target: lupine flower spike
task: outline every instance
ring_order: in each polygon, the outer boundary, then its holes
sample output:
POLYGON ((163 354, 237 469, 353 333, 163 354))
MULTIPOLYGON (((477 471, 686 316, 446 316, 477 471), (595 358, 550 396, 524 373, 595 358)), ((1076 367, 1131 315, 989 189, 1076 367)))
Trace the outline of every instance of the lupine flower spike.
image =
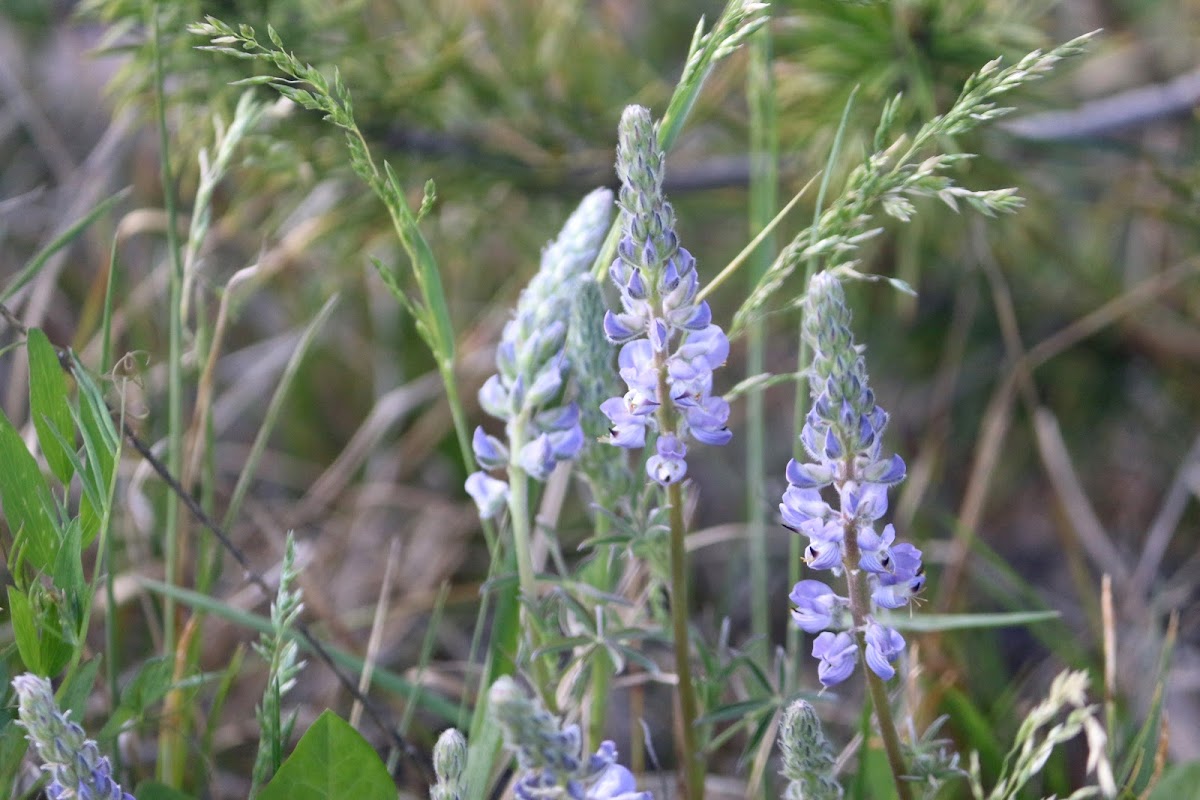
POLYGON ((888 420, 869 387, 864 359, 854 342, 849 325, 851 317, 839 281, 827 272, 813 277, 807 294, 804 335, 814 354, 809 378, 813 402, 800 436, 809 461, 790 461, 785 472, 789 484, 780 507, 784 526, 809 539, 804 558, 811 569, 865 575, 866 583, 856 604, 817 579, 798 582, 791 593, 793 621, 804 631, 817 634, 811 654, 820 661, 818 675, 823 686, 832 686, 848 678, 860 656, 874 673, 886 681, 896 673, 892 664, 904 649, 903 636, 873 619, 873 608, 895 609, 906 605, 925 585, 920 550, 907 543, 896 543, 896 533, 891 523, 876 529, 888 508, 887 489, 905 478, 905 462, 897 455, 882 455, 882 435, 888 420), (836 509, 823 498, 831 489, 837 497, 836 509), (862 641, 866 653, 858 652, 862 641))
POLYGON ((617 752, 612 741, 603 741, 595 754, 584 756, 582 749, 582 736, 578 725, 564 725, 520 688, 514 680, 506 676, 497 680, 489 691, 489 707, 503 729, 506 744, 515 753, 520 773, 512 793, 519 800, 653 800, 651 793, 638 791, 632 773, 616 762, 617 752))
POLYGON ((509 484, 486 473, 514 464, 536 480, 545 481, 559 461, 574 459, 584 445, 578 405, 564 402, 563 394, 571 369, 565 350, 572 301, 604 238, 611 216, 612 192, 599 188, 588 195, 568 220, 557 239, 543 251, 539 270, 521 294, 514 317, 505 325, 497 351, 498 373, 488 379, 478 393, 481 405, 488 414, 507 422, 507 444, 477 428, 473 440, 473 451, 482 470, 467 477, 466 488, 484 518, 493 517, 508 501, 509 484))
POLYGON ((632 105, 625 110, 619 128, 617 171, 621 181, 620 198, 622 234, 609 274, 620 292, 621 312, 607 311, 602 328, 610 340, 621 345, 617 364, 628 391, 622 396, 610 398, 600 405, 612 424, 607 442, 623 448, 645 447, 647 430, 658 432, 654 453, 646 461, 648 475, 662 485, 674 484, 686 476, 688 440, 723 446, 733 437, 727 426, 729 403, 712 393, 713 370, 724 365, 730 346, 723 329, 712 323, 708 302, 697 300, 699 281, 694 257, 678 243, 673 209, 662 193, 664 159, 648 109, 632 105), (663 407, 676 411, 662 414, 663 407))
POLYGON ((113 778, 109 760, 99 752, 96 742, 87 738, 81 727, 68 719, 68 714, 58 709, 49 680, 27 673, 13 679, 12 684, 18 695, 20 724, 26 729, 28 739, 34 746, 43 763, 43 769, 50 773, 51 781, 44 791, 49 800, 69 800, 87 798, 91 800, 134 800, 132 795, 123 791, 113 778))

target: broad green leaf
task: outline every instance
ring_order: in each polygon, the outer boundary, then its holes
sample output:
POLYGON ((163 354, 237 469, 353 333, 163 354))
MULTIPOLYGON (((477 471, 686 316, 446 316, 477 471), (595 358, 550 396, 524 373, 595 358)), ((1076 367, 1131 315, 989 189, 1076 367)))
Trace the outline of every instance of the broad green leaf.
POLYGON ((88 547, 96 536, 115 487, 113 479, 120 443, 120 438, 100 391, 86 368, 75 359, 74 372, 79 389, 79 426, 86 456, 80 475, 85 488, 79 515, 83 534, 82 545, 88 547))
POLYGON ((147 709, 161 701, 171 687, 172 675, 171 671, 172 661, 166 657, 156 657, 147 661, 141 665, 137 673, 121 693, 119 703, 99 734, 99 738, 104 739, 115 736, 124 725, 131 719, 141 720, 147 709))
POLYGON ((14 639, 20 656, 27 670, 43 676, 53 676, 58 674, 70 660, 73 651, 62 636, 62 623, 60 610, 46 590, 39 582, 31 588, 32 596, 22 592, 12 585, 8 589, 9 610, 14 639))
POLYGON ((1150 795, 1150 800, 1178 800, 1182 798, 1195 797, 1196 787, 1200 785, 1200 759, 1180 764, 1173 765, 1167 769, 1162 778, 1150 795))
POLYGON ((95 679, 101 662, 100 658, 96 657, 82 663, 60 689, 58 693, 59 706, 65 711, 69 711, 73 720, 84 720, 87 700, 95 683, 95 679))
POLYGON ((357 800, 396 800, 397 789, 386 767, 370 744, 352 726, 327 709, 307 731, 272 779, 258 796, 258 800, 341 800, 348 797, 357 800))
POLYGON ((56 522, 57 512, 52 494, 36 462, 16 429, 4 414, 0 411, 0 464, 5 465, 0 471, 0 503, 13 536, 24 545, 25 554, 36 571, 43 572, 48 569, 57 552, 60 536, 56 522))
POLYGON ((42 667, 42 657, 37 624, 29 598, 14 586, 8 586, 8 604, 13 633, 18 652, 26 669, 39 675, 46 675, 45 671, 42 667))
POLYGON ((70 482, 74 469, 62 441, 72 441, 74 434, 74 425, 68 398, 68 384, 56 351, 42 331, 35 328, 29 330, 27 340, 30 375, 29 391, 31 415, 42 451, 52 472, 64 485, 70 482))
MULTIPOLYGON (((0 797, 10 797, 19 796, 13 791, 16 776, 21 767, 27 747, 26 732, 21 726, 15 724, 15 708, 0 709, 0 797)), ((7 673, 3 684, 8 687, 7 673)))
POLYGON ((55 586, 65 594, 68 602, 72 604, 72 612, 80 611, 79 600, 90 592, 84 574, 81 556, 82 554, 81 533, 78 523, 72 519, 67 525, 50 573, 55 586))

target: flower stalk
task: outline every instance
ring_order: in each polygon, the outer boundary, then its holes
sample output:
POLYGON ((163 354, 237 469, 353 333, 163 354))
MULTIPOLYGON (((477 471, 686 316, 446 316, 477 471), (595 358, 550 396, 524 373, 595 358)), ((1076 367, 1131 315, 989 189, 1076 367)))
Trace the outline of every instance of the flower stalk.
POLYGON ((800 437, 807 459, 789 461, 786 472, 789 485, 779 506, 785 526, 808 539, 803 558, 810 569, 845 574, 847 595, 841 596, 820 580, 797 581, 790 596, 796 627, 816 635, 811 653, 819 660, 818 676, 823 686, 832 686, 846 679, 861 660, 899 798, 911 800, 905 765, 884 682, 895 676, 894 663, 906 647, 902 635, 874 619, 875 608, 894 609, 904 606, 923 589, 925 581, 920 550, 907 543, 895 544, 895 529, 890 523, 877 532, 876 524, 887 511, 889 487, 905 478, 905 462, 897 455, 882 455, 882 435, 889 419, 869 388, 865 362, 850 330, 851 315, 838 280, 827 271, 814 276, 807 292, 803 337, 815 354, 809 372, 812 407, 805 417, 800 437), (838 497, 836 508, 823 497, 822 492, 838 497))
POLYGON ((678 751, 682 794, 695 800, 703 797, 705 768, 694 727, 699 707, 692 679, 688 625, 686 537, 681 483, 687 473, 688 442, 720 446, 730 441, 728 402, 712 393, 713 371, 724 364, 730 346, 724 331, 713 323, 708 303, 699 298, 699 280, 694 257, 677 241, 674 210, 663 194, 664 156, 649 110, 633 105, 625 110, 618 130, 617 171, 622 183, 619 196, 622 234, 609 274, 620 292, 621 310, 605 313, 602 328, 610 341, 622 345, 617 358, 621 376, 627 387, 626 394, 605 400, 600 407, 612 423, 606 442, 628 449, 646 447, 648 434, 653 434, 654 452, 645 460, 648 477, 666 489, 670 526, 670 602, 677 676, 678 751))

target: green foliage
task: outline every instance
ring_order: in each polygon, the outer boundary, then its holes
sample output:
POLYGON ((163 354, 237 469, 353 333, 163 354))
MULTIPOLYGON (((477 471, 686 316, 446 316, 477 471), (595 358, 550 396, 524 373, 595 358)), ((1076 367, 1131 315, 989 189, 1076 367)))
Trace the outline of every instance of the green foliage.
MULTIPOLYGON (((1168 800, 1194 785, 1197 765, 1165 763, 1170 642, 1157 664, 1106 686, 1103 721, 1071 672, 1025 720, 1025 679, 1050 661, 1100 674, 1099 646, 1092 642, 1090 565, 1040 486, 1018 421, 982 493, 995 499, 971 531, 953 513, 978 445, 986 391, 1003 387, 1002 334, 1032 405, 1058 409, 1084 482, 1110 488, 1096 505, 1126 555, 1155 540, 1134 517, 1161 485, 1198 386, 1190 365, 1194 264, 1158 271, 1158 258, 1195 249, 1189 140, 1024 145, 984 126, 1088 37, 1021 56, 1062 35, 1042 4, 960 0, 830 2, 497 3, 83 0, 117 73, 109 96, 144 116, 163 93, 165 199, 121 172, 142 153, 122 150, 104 168, 135 187, 34 227, 23 199, 45 143, 37 141, 39 74, 16 75, 23 91, 11 166, 0 167, 6 243, 29 257, 2 285, 4 376, 25 381, 17 350, 28 353, 28 415, 12 391, 0 420, 0 505, 7 530, 4 669, 27 668, 58 679, 73 720, 101 714, 100 737, 179 736, 173 759, 204 764, 138 787, 139 799, 205 796, 217 771, 249 772, 220 746, 244 677, 236 653, 218 676, 199 671, 214 638, 199 619, 256 632, 269 667, 250 793, 268 797, 396 796, 396 788, 371 746, 327 711, 288 756, 292 720, 280 707, 300 673, 291 539, 270 620, 221 595, 240 586, 192 517, 180 527, 180 579, 148 580, 164 557, 158 533, 177 521, 163 495, 190 495, 256 557, 257 529, 305 527, 349 566, 382 530, 404 542, 408 577, 427 571, 451 589, 446 623, 426 616, 428 587, 389 587, 380 648, 358 657, 364 608, 314 608, 340 642, 334 661, 403 706, 404 757, 422 760, 446 720, 471 734, 435 759, 440 799, 484 796, 506 769, 481 693, 498 674, 520 674, 556 714, 580 723, 589 753, 629 711, 654 748, 671 736, 669 645, 678 638, 697 685, 699 746, 722 779, 745 780, 747 796, 780 797, 771 755, 780 711, 812 685, 803 650, 771 652, 784 610, 771 499, 793 436, 773 387, 805 377, 806 364, 786 365, 795 336, 778 323, 801 302, 791 274, 801 265, 889 283, 906 297, 859 292, 863 330, 888 391, 903 397, 888 436, 915 445, 909 471, 927 481, 896 501, 917 535, 991 538, 1038 520, 1061 528, 1049 555, 1015 535, 999 557, 972 560, 973 581, 938 609, 885 620, 918 640, 893 703, 913 796, 931 797, 960 773, 956 749, 971 756, 972 793, 978 798, 1126 795, 1168 800), (643 465, 610 448, 585 450, 586 495, 562 473, 520 506, 536 560, 520 598, 509 530, 484 528, 485 543, 464 536, 460 473, 470 468, 471 397, 497 330, 566 205, 610 176, 617 115, 630 101, 651 107, 680 188, 670 194, 705 275, 738 247, 749 177, 756 229, 774 217, 776 173, 756 171, 761 153, 780 142, 782 184, 821 185, 810 225, 795 233, 790 209, 815 203, 805 190, 768 227, 790 242, 744 295, 723 278, 769 248, 749 246, 705 290, 715 313, 758 342, 762 359, 726 398, 752 400, 730 419, 763 430, 747 469, 715 458, 673 506, 642 484, 643 465), (177 333, 170 392, 185 412, 194 389, 198 414, 164 426, 185 459, 168 491, 120 453, 125 423, 156 453, 163 434, 162 342, 177 333), (1020 337, 1058 331, 1115 297, 1129 327, 1053 354, 1053 372, 1021 359, 1020 337), (161 202, 178 211, 180 290, 171 333, 160 323, 161 227, 144 222, 161 202), (745 559, 722 548, 743 531, 733 508, 748 508, 765 533, 749 567, 757 607, 752 637, 741 628, 745 559), (717 580, 691 582, 691 606, 672 600, 671 511, 687 520, 691 559, 717 580), (26 309, 36 318, 48 288, 55 290, 46 331, 73 330, 80 357, 14 320, 26 309), (123 350, 148 352, 127 400, 114 392, 130 374, 92 376, 123 350), (973 265, 983 263, 997 309, 1010 286, 1017 319, 994 322, 973 265), (1014 218, 957 231, 940 205, 1014 218), (93 363, 97 289, 106 283, 103 354, 93 363), (90 612, 102 588, 109 639, 99 651, 90 612), (1136 258, 1146 223, 1163 236, 1156 256, 1136 258), (173 632, 189 612, 197 622, 190 652, 173 632), (1110 417, 1136 399, 1149 426, 1110 417), (92 260, 112 222, 112 264, 92 260), (1060 563, 1069 564, 1078 597, 1062 593, 1060 563), (756 39, 745 95, 741 47, 756 39), (670 633, 668 613, 682 609, 687 634, 670 633), (424 387, 432 364, 446 396, 424 387), (911 721, 948 712, 921 734, 911 721), (289 358, 271 347, 299 335, 289 358), (103 706, 94 679, 109 669, 103 706), (413 676, 414 641, 426 641, 413 676)), ((892 776, 873 723, 852 692, 817 707, 833 740, 852 744, 835 763, 848 798, 891 798, 892 776)), ((1170 48, 1152 44, 1163 13, 1139 5, 1072 93, 1104 94, 1113 80, 1171 74, 1170 48)), ((1150 637, 1117 650, 1157 653, 1158 609, 1181 597, 1155 563, 1121 601, 1152 607, 1117 627, 1150 637)), ((609 343, 578 335, 569 344, 587 406, 617 393, 609 343)), ((8 714, 0 717, 0 796, 16 795, 25 742, 8 714)), ((592 282, 576 294, 576 328, 603 314, 603 288, 592 282)), ((17 5, 0 13, 49 34, 52 15, 17 5)), ((354 573, 320 600, 342 602, 376 576, 354 573)), ((652 767, 637 729, 621 760, 652 767)), ((616 246, 610 235, 592 269, 601 276, 616 246)), ((607 434, 606 419, 591 418, 588 442, 607 434)), ((82 150, 65 124, 71 168, 82 150)), ((288 704, 314 702, 300 684, 288 704)), ((424 792, 424 774, 402 788, 424 792)))
POLYGON ((263 800, 331 800, 350 797, 366 800, 393 800, 396 795, 395 787, 385 766, 369 743, 352 727, 333 712, 327 710, 309 727, 276 774, 257 796, 263 800))

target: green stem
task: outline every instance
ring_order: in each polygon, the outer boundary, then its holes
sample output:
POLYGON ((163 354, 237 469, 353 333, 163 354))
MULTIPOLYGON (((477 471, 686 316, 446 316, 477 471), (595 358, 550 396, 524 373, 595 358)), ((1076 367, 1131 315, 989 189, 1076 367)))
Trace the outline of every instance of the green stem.
POLYGON ((697 700, 691 675, 690 654, 688 587, 682 488, 678 482, 668 486, 670 534, 670 607, 672 622, 674 653, 678 684, 677 694, 680 716, 680 741, 679 754, 684 797, 690 800, 702 800, 704 793, 705 765, 696 743, 697 700))
MULTIPOLYGON (((516 417, 509 426, 509 445, 512 458, 508 466, 509 492, 508 505, 514 552, 517 564, 519 594, 529 603, 535 602, 537 598, 536 578, 531 555, 531 519, 529 501, 530 481, 527 473, 514 461, 527 441, 527 417, 523 414, 516 417)), ((535 687, 550 711, 555 711, 555 694, 546 662, 535 654, 530 661, 535 687)), ((535 624, 522 624, 522 629, 529 632, 531 648, 535 650, 542 644, 539 630, 535 624)), ((528 623, 528 607, 522 604, 518 615, 528 623)))
POLYGON ((886 686, 883 680, 870 669, 866 661, 867 644, 865 630, 871 607, 870 586, 858 565, 861 555, 857 540, 857 531, 853 522, 848 522, 845 527, 843 547, 843 563, 860 662, 865 676, 886 754, 898 795, 899 800, 912 800, 909 784, 903 778, 907 773, 898 733, 892 715, 886 686))
MULTIPOLYGON (((691 800, 702 800, 704 793, 705 765, 696 742, 697 699, 691 674, 690 651, 687 555, 682 486, 676 481, 667 487, 670 534, 670 609, 674 655, 678 682, 677 700, 679 715, 679 738, 677 750, 679 759, 682 796, 691 800)), ((657 415, 661 435, 674 434, 677 427, 676 410, 672 401, 668 379, 667 352, 658 352, 655 357, 658 376, 658 395, 662 400, 657 415)))
MULTIPOLYGON (((599 647, 592 661, 591 672, 591 693, 588 718, 588 745, 594 749, 604 738, 608 707, 610 702, 609 689, 614 671, 614 664, 606 651, 599 647)), ((606 546, 600 551, 588 572, 589 583, 606 593, 612 591, 612 546, 606 546)), ((595 515, 595 535, 599 538, 604 538, 609 532, 609 518, 603 515, 595 515)), ((597 631, 601 636, 604 631, 597 631)))
MULTIPOLYGON (((751 180, 749 203, 749 224, 751 235, 755 235, 770 223, 778 202, 778 137, 776 125, 773 86, 770 70, 771 56, 770 27, 765 25, 753 36, 747 80, 747 89, 750 114, 751 180)), ((769 580, 766 523, 760 488, 766 485, 765 465, 766 431, 764 398, 762 392, 754 392, 747 398, 746 457, 749 570, 750 577, 752 634, 763 642, 764 665, 769 659, 772 650, 769 639, 769 580)), ((746 376, 756 375, 765 371, 765 337, 763 320, 757 319, 748 329, 746 376)), ((775 245, 773 237, 762 242, 755 252, 748 285, 753 289, 772 261, 775 245)))
MULTIPOLYGON (((172 475, 180 475, 182 466, 182 330, 184 322, 181 318, 183 269, 177 225, 173 180, 169 160, 169 143, 166 113, 165 83, 157 3, 147 2, 147 12, 150 17, 152 48, 154 56, 156 111, 164 208, 167 216, 166 235, 168 254, 170 260, 168 290, 168 366, 167 406, 168 428, 167 466, 172 475)), ((179 500, 175 493, 168 492, 165 506, 164 559, 164 582, 171 586, 177 584, 179 521, 179 500)), ((176 747, 180 733, 169 719, 159 738, 158 778, 170 786, 178 788, 180 765, 176 747)), ((163 621, 163 650, 170 659, 175 659, 176 636, 175 623, 176 608, 174 599, 168 595, 164 600, 163 621)))

